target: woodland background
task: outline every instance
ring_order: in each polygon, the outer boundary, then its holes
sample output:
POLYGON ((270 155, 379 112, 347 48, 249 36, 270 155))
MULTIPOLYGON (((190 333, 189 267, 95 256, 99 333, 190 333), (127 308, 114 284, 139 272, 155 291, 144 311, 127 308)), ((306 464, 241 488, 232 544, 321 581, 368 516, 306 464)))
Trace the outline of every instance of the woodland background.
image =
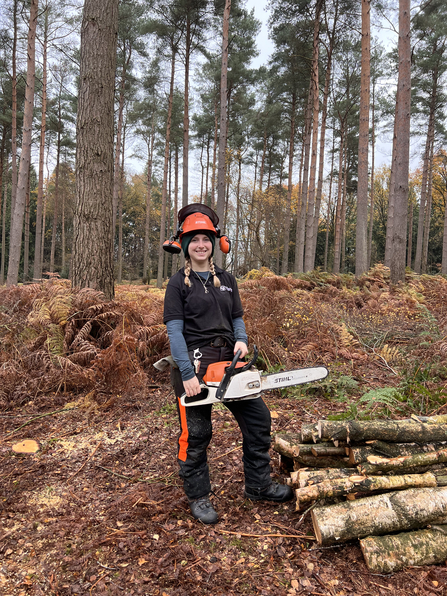
MULTIPOLYGON (((178 267, 177 260, 162 254, 159 244, 175 230, 177 209, 194 199, 219 208, 223 228, 234 242, 227 266, 238 276, 264 266, 279 274, 313 270, 362 273, 380 261, 392 267, 394 230, 403 225, 404 264, 421 273, 447 273, 446 209, 447 161, 445 134, 446 7, 443 1, 373 3, 348 0, 272 0, 267 8, 269 34, 274 49, 268 64, 253 68, 260 23, 242 0, 232 1, 229 20, 228 71, 224 94, 226 110, 224 144, 221 118, 222 30, 223 2, 203 0, 122 0, 119 4, 117 56, 115 83, 115 122, 113 192, 114 264, 116 281, 157 279, 158 285, 178 267), (411 150, 411 165, 404 190, 404 211, 394 219, 395 171, 401 156, 390 150, 403 128, 397 122, 399 104, 396 94, 399 66, 397 47, 399 14, 408 20, 407 61, 411 66, 411 136, 403 140, 411 150), (376 167, 385 144, 391 160, 376 167), (218 198, 218 181, 224 189, 223 202, 218 198)), ((0 283, 7 277, 12 235, 20 247, 17 280, 40 279, 44 270, 69 277, 76 203, 75 161, 81 3, 41 1, 32 19, 27 1, 6 0, 0 10, 0 128, 1 250, 0 283), (30 78, 29 25, 35 26, 34 107, 30 123, 24 128, 25 90, 30 78), (24 215, 10 234, 17 184, 23 197, 24 215), (30 151, 29 168, 20 175, 18 163, 26 142, 30 151)))

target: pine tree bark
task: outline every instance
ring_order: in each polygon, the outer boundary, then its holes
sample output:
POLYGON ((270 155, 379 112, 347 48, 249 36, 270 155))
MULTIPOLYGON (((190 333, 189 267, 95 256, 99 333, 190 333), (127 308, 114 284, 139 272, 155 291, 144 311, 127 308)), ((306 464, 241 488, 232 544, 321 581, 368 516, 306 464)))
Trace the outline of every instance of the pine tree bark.
POLYGON ((293 171, 294 149, 295 131, 296 95, 294 92, 292 96, 290 120, 289 150, 288 171, 288 183, 287 192, 286 211, 284 221, 283 257, 282 259, 281 274, 285 275, 288 271, 290 236, 291 218, 292 210, 291 205, 292 199, 293 183, 292 179, 293 171))
POLYGON ((367 271, 367 251, 368 193, 368 166, 369 132, 370 90, 370 8, 371 0, 362 0, 362 40, 361 44, 362 50, 361 75, 360 118, 358 152, 358 177, 356 231, 356 244, 355 248, 356 260, 355 273, 357 277, 361 275, 367 271))
POLYGON ((171 52, 172 50, 171 65, 170 90, 169 96, 165 143, 164 160, 162 195, 161 220, 160 229, 159 253, 157 277, 157 287, 162 288, 164 258, 165 252, 163 249, 163 243, 165 239, 166 231, 167 196, 168 190, 168 174, 169 168, 170 146, 172 111, 174 90, 175 64, 177 49, 172 43, 171 52))
POLYGON ((294 271, 300 273, 304 271, 304 252, 305 236, 306 216, 308 199, 309 181, 309 170, 311 146, 312 128, 313 94, 313 90, 312 83, 310 83, 306 111, 304 131, 304 139, 303 143, 304 147, 302 174, 302 181, 299 192, 299 206, 297 209, 297 217, 295 247, 295 258, 294 271))
POLYGON ((77 186, 72 261, 72 283, 74 287, 89 287, 103 292, 108 300, 114 297, 113 252, 113 237, 112 222, 113 218, 114 114, 114 87, 116 64, 118 9, 118 0, 104 0, 100 5, 94 0, 85 0, 81 33, 80 80, 77 125, 76 180, 77 186))
POLYGON ((35 242, 34 255, 33 276, 36 280, 42 278, 42 256, 41 252, 42 234, 43 198, 44 171, 45 153, 46 123, 47 97, 47 57, 48 35, 48 17, 49 9, 47 4, 45 8, 43 42, 42 67, 42 89, 41 94, 42 96, 40 138, 39 155, 37 200, 36 213, 36 219, 35 242))
POLYGON ((317 167, 318 132, 319 116, 319 39, 321 10, 323 4, 322 0, 317 0, 315 11, 315 19, 313 39, 313 46, 312 69, 311 83, 313 90, 313 116, 311 157, 309 186, 305 244, 304 269, 305 273, 314 269, 314 245, 315 219, 319 217, 315 210, 316 177, 317 167))
MULTIPOLYGON (((224 224, 225 208, 226 186, 226 156, 227 134, 227 106, 228 100, 227 77, 228 65, 229 43, 229 25, 231 6, 231 0, 225 0, 225 5, 223 19, 222 54, 221 72, 220 93, 220 117, 219 136, 217 196, 216 211, 223 230, 225 229, 224 224)), ((217 251, 215 259, 218 266, 222 266, 223 259, 221 251, 217 251)))
POLYGON ((31 0, 28 35, 27 56, 27 73, 23 122, 22 145, 15 203, 10 236, 9 260, 7 282, 8 286, 18 284, 18 278, 22 243, 23 221, 25 211, 26 195, 29 177, 31 154, 33 113, 35 81, 35 45, 38 14, 38 0, 31 0))
POLYGON ((11 225, 14 214, 18 180, 17 179, 17 46, 18 26, 17 22, 18 0, 13 0, 13 35, 12 58, 12 88, 11 141, 11 225))
POLYGON ((396 118, 397 124, 395 175, 394 219, 390 266, 390 277, 393 284, 405 280, 407 226, 407 221, 409 186, 409 164, 410 130, 411 82, 411 50, 410 27, 411 22, 410 5, 410 0, 399 0, 399 49, 398 102, 396 118))
POLYGON ((146 202, 145 227, 145 231, 143 255, 143 283, 150 283, 149 258, 149 245, 150 223, 151 198, 152 184, 152 169, 155 133, 155 117, 154 113, 152 119, 151 134, 147 144, 148 151, 147 168, 147 179, 146 202))

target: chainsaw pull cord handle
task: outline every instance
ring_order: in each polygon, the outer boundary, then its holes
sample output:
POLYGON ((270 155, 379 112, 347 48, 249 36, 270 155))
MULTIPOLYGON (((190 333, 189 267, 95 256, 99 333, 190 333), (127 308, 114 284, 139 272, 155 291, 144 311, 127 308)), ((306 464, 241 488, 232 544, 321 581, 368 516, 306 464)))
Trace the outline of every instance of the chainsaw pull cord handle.
POLYGON ((252 359, 242 367, 236 368, 238 362, 242 352, 239 349, 236 353, 230 365, 225 369, 225 373, 216 391, 216 398, 223 402, 226 391, 230 382, 231 378, 237 374, 247 371, 256 361, 258 357, 258 350, 256 346, 254 346, 254 355, 252 359))

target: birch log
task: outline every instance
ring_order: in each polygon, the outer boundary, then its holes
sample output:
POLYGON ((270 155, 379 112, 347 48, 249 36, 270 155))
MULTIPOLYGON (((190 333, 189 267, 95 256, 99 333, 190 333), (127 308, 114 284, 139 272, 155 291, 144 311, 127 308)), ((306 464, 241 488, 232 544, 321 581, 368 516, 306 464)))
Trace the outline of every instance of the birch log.
POLYGON ((327 444, 316 444, 311 447, 311 454, 317 457, 323 457, 327 456, 332 457, 344 456, 348 455, 346 452, 346 447, 339 446, 337 447, 329 443, 327 444))
POLYGON ((311 424, 303 424, 301 428, 300 443, 315 443, 318 439, 318 427, 316 423, 311 424))
POLYGON ((296 510, 299 511, 302 505, 311 501, 328 498, 334 498, 357 492, 370 493, 374 491, 399 490, 416 487, 437 487, 436 477, 432 473, 427 473, 422 475, 411 474, 398 476, 384 476, 368 477, 352 475, 346 478, 340 478, 328 480, 302 488, 296 489, 296 510))
POLYGON ((296 470, 301 467, 316 468, 355 468, 355 464, 350 464, 348 457, 330 457, 314 456, 312 455, 308 456, 306 455, 302 456, 300 455, 294 458, 294 469, 296 470))
MULTIPOLYGON (((432 418, 424 418, 423 422, 418 419, 362 421, 333 421, 321 420, 317 423, 319 439, 324 440, 356 442, 363 442, 371 440, 379 440, 396 443, 414 442, 419 443, 441 442, 447 440, 447 424, 435 423, 432 418)), ((440 417, 432 417, 438 419, 440 417)))
POLYGON ((386 443, 382 441, 371 441, 367 445, 351 447, 346 447, 346 453, 349 457, 351 463, 355 464, 359 464, 366 461, 369 456, 374 455, 379 455, 383 457, 392 458, 413 455, 417 453, 423 453, 432 452, 447 448, 446 443, 431 443, 420 445, 413 443, 386 443))
POLYGON ((374 573, 392 573, 409 566, 431 565, 445 562, 447 558, 447 529, 445 525, 446 530, 438 529, 428 529, 388 536, 371 536, 360 540, 360 545, 368 570, 374 573))
POLYGON ((358 468, 360 472, 366 475, 372 475, 380 473, 386 473, 398 470, 406 470, 440 464, 447 462, 447 449, 425 453, 419 453, 411 455, 389 459, 375 456, 368 456, 367 462, 359 464, 358 468))
POLYGON ((447 487, 437 488, 414 488, 368 497, 361 499, 313 509, 312 514, 313 527, 319 544, 324 546, 357 538, 363 538, 370 535, 381 535, 399 531, 421 528, 437 518, 447 515, 447 487))
POLYGON ((292 459, 300 455, 312 455, 312 449, 313 445, 309 444, 300 444, 300 435, 282 433, 274 436, 273 445, 273 449, 280 454, 284 456, 292 459))
POLYGON ((295 488, 302 488, 311 484, 315 484, 329 480, 339 478, 345 478, 353 475, 353 468, 338 468, 334 469, 330 468, 326 469, 322 469, 310 470, 303 468, 291 473, 289 485, 295 488))

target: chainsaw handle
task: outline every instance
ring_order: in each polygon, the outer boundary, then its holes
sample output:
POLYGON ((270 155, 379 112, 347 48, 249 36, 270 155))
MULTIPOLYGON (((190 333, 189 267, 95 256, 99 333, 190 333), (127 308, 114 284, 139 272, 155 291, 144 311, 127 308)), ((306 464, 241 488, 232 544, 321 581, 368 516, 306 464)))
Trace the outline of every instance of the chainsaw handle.
POLYGON ((236 353, 230 365, 225 369, 225 373, 217 389, 216 394, 216 398, 221 401, 223 400, 226 391, 230 382, 231 378, 237 374, 247 371, 256 361, 258 357, 258 350, 256 346, 254 346, 254 355, 252 359, 242 367, 236 368, 238 362, 242 352, 239 349, 236 353))

